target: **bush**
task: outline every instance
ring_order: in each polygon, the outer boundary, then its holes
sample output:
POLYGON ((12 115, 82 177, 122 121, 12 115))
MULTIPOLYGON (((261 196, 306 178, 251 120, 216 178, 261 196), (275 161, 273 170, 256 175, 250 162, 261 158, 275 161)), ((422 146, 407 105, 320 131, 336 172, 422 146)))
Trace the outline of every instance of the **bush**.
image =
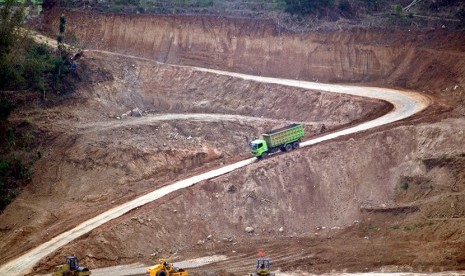
POLYGON ((393 5, 392 6, 392 13, 397 16, 399 17, 403 17, 404 16, 402 6, 397 4, 393 5))
POLYGON ((129 5, 136 6, 140 5, 140 0, 116 0, 113 2, 117 5, 129 5))
POLYGON ((285 0, 286 6, 286 11, 292 14, 303 15, 309 14, 315 11, 315 10, 332 6, 334 2, 334 0, 285 0))
POLYGON ((4 209, 17 195, 17 186, 15 181, 20 180, 29 180, 31 177, 31 169, 33 165, 32 161, 25 165, 22 160, 13 155, 11 155, 6 158, 2 158, 0 162, 0 211, 4 209))
POLYGON ((465 26, 465 8, 462 8, 462 10, 461 8, 457 14, 457 17, 460 21, 461 26, 465 26))
POLYGON ((137 7, 137 11, 140 13, 144 13, 145 11, 145 7, 141 4, 140 3, 137 7))
POLYGON ((14 0, 6 0, 0 9, 0 58, 6 56, 14 46, 17 42, 20 37, 19 27, 23 26, 23 22, 25 17, 24 8, 21 6, 17 6, 16 1, 14 0))
POLYGON ((434 1, 431 1, 430 5, 430 9, 435 10, 437 10, 442 7, 452 6, 457 4, 458 0, 438 0, 434 1))
POLYGON ((205 7, 210 7, 214 5, 214 0, 200 0, 199 3, 201 5, 205 7))
MULTIPOLYGON (((39 143, 37 133, 27 120, 17 125, 7 122, 13 107, 8 101, 5 90, 20 90, 13 93, 24 93, 24 90, 33 90, 42 92, 45 97, 45 90, 52 90, 59 94, 67 89, 72 90, 72 86, 66 82, 74 80, 64 77, 74 69, 75 65, 71 59, 68 51, 63 46, 60 50, 58 55, 53 54, 46 45, 36 43, 25 34, 29 32, 19 32, 23 27, 24 12, 21 6, 16 6, 16 0, 6 0, 0 8, 0 141, 0 211, 6 207, 17 194, 24 185, 28 183, 32 176, 32 168, 35 160, 42 157, 42 153, 33 151, 39 143)), ((64 23, 60 28, 60 35, 65 32, 64 23)))
POLYGON ((52 57, 46 45, 41 44, 37 44, 32 46, 26 54, 26 59, 23 65, 23 77, 27 80, 29 87, 37 91, 41 91, 42 92, 49 88, 48 80, 49 76, 53 69, 52 57))
POLYGON ((407 190, 409 187, 409 183, 408 182, 404 182, 401 186, 401 187, 403 190, 407 190))
POLYGON ((16 197, 17 193, 16 191, 12 191, 8 190, 5 184, 0 179, 0 211, 6 208, 6 206, 10 204, 12 200, 16 197))
MULTIPOLYGON (((40 143, 38 133, 33 124, 28 120, 24 120, 16 125, 3 124, 4 131, 1 132, 0 139, 0 211, 6 207, 17 194, 25 184, 29 182, 32 177, 32 169, 35 161, 42 157, 42 152, 33 150, 38 147, 40 143)), ((4 106, 5 112, 4 117, 5 119, 13 107, 7 103, 2 103, 0 106, 4 106)))
MULTIPOLYGON (((0 90, 21 90, 30 89, 40 92, 45 99, 46 91, 51 90, 58 94, 62 94, 68 87, 65 90, 63 78, 76 67, 70 58, 69 51, 60 43, 58 55, 53 55, 47 45, 35 43, 32 39, 26 36, 19 40, 18 35, 15 30, 22 27, 22 23, 17 21, 20 16, 16 14, 14 5, 8 6, 5 4, 1 11, 0 20, 0 90)), ((63 37, 65 30, 65 17, 60 18, 60 37, 63 37)), ((71 86, 69 90, 74 90, 71 86)))
POLYGON ((7 120, 13 109, 14 108, 12 104, 8 102, 4 97, 0 98, 0 126, 4 124, 7 120))
POLYGON ((366 11, 367 13, 371 13, 377 11, 379 11, 380 7, 380 0, 364 0, 366 11))
POLYGON ((351 5, 348 0, 341 0, 338 5, 338 7, 342 15, 347 17, 348 16, 353 15, 354 12, 351 5))

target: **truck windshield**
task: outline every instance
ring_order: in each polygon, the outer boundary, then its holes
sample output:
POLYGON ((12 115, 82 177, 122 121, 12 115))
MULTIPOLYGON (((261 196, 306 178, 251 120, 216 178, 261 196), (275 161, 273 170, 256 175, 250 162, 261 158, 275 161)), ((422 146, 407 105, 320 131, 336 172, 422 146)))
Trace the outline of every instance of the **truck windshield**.
POLYGON ((268 269, 270 268, 270 264, 269 261, 265 260, 259 260, 257 264, 257 268, 262 269, 268 269))
POLYGON ((257 143, 252 143, 251 142, 250 147, 255 150, 261 148, 263 144, 261 143, 255 144, 257 143))

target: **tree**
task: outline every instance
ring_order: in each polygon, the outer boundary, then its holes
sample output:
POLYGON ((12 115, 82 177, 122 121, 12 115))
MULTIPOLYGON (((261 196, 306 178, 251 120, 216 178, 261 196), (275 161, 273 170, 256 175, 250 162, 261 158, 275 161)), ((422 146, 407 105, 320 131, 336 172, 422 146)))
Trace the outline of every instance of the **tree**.
POLYGON ((58 48, 60 56, 61 56, 62 52, 64 49, 63 38, 64 40, 64 35, 66 28, 66 19, 64 15, 62 14, 60 17, 59 31, 59 35, 57 36, 57 40, 58 48))
POLYGON ((55 90, 57 94, 61 94, 63 88, 62 87, 61 79, 65 74, 69 72, 69 66, 72 62, 70 58, 70 54, 64 43, 64 36, 66 29, 66 17, 62 14, 60 17, 59 31, 59 35, 57 36, 58 50, 58 57, 54 61, 54 67, 55 65, 54 74, 55 90))
POLYGON ((20 28, 23 24, 24 18, 25 18, 24 7, 22 5, 18 7, 15 0, 5 0, 5 2, 1 8, 0 13, 0 58, 1 58, 7 55, 20 37, 20 28))
POLYGON ((19 42, 21 35, 20 31, 22 26, 25 15, 24 12, 24 8, 22 5, 18 6, 15 0, 6 0, 0 10, 0 90, 7 88, 11 80, 17 82, 21 82, 22 78, 20 74, 12 64, 16 54, 11 55, 12 49, 18 50, 14 48, 19 42))

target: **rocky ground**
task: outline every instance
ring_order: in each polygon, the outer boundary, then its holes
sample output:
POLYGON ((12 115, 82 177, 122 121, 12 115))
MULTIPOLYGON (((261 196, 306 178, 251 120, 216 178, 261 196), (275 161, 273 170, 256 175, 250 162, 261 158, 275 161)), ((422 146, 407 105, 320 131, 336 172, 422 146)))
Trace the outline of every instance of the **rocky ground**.
MULTIPOLYGON (((307 271, 318 273, 337 271, 372 271, 384 268, 403 271, 436 271, 464 269, 463 236, 464 140, 465 58, 462 34, 439 31, 409 33, 405 31, 387 33, 380 30, 299 34, 278 34, 270 22, 190 17, 111 16, 71 12, 68 16, 69 28, 89 48, 142 57, 148 60, 88 51, 78 60, 83 79, 77 92, 53 108, 44 109, 32 107, 13 114, 12 120, 30 120, 45 133, 49 141, 41 159, 35 166, 32 183, 0 216, 0 262, 4 262, 111 207, 179 179, 248 157, 247 143, 265 130, 297 121, 306 124, 306 139, 378 116, 388 111, 390 106, 382 102, 249 81, 156 63, 151 59, 174 64, 217 68, 260 75, 334 82, 351 82, 416 90, 433 99, 433 105, 415 117, 385 127, 281 155, 199 184, 142 207, 98 228, 43 260, 36 269, 44 272, 62 261, 64 255, 75 254, 90 268, 137 262, 150 263, 154 258, 167 257, 178 260, 218 254, 227 256, 228 260, 192 270, 202 276, 207 271, 222 271, 239 275, 250 271, 260 248, 272 258, 274 267, 282 271, 307 271), (123 115, 136 107, 143 111, 143 118, 123 115), (245 227, 252 227, 255 231, 247 233, 245 227)), ((57 11, 43 18, 43 29, 48 29, 56 20, 57 11)))

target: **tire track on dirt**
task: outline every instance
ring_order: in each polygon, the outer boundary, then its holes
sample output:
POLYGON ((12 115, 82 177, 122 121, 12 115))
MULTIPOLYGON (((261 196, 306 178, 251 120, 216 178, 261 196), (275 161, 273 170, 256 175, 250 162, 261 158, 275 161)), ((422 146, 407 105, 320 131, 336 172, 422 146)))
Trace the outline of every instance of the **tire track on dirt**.
MULTIPOLYGON (((417 93, 383 88, 325 84, 312 82, 275 78, 263 77, 196 67, 171 65, 165 65, 179 68, 183 67, 214 74, 223 75, 259 82, 283 85, 294 87, 365 97, 390 102, 394 107, 392 111, 376 119, 339 131, 300 143, 302 147, 309 146, 338 137, 363 131, 407 118, 423 110, 430 104, 430 99, 417 93)), ((233 171, 256 162, 256 158, 250 158, 211 171, 176 182, 158 189, 107 211, 78 225, 74 228, 57 236, 22 255, 0 266, 0 275, 23 275, 31 272, 33 268, 39 261, 59 248, 105 223, 141 206, 154 201, 175 191, 189 187, 201 181, 213 178, 233 171)), ((158 63, 152 60, 131 56, 102 51, 94 51, 110 55, 116 55, 158 63)))
POLYGON ((285 123, 299 123, 308 125, 313 124, 318 124, 318 122, 306 122, 300 121, 300 122, 285 120, 281 120, 239 115, 208 113, 184 113, 180 114, 176 113, 167 113, 165 114, 148 114, 141 118, 137 118, 137 120, 129 120, 125 119, 100 122, 95 122, 79 126, 79 129, 84 132, 89 132, 102 131, 124 126, 134 126, 154 123, 164 121, 184 120, 210 122, 227 121, 251 122, 250 123, 259 121, 266 122, 272 122, 276 124, 285 123))

